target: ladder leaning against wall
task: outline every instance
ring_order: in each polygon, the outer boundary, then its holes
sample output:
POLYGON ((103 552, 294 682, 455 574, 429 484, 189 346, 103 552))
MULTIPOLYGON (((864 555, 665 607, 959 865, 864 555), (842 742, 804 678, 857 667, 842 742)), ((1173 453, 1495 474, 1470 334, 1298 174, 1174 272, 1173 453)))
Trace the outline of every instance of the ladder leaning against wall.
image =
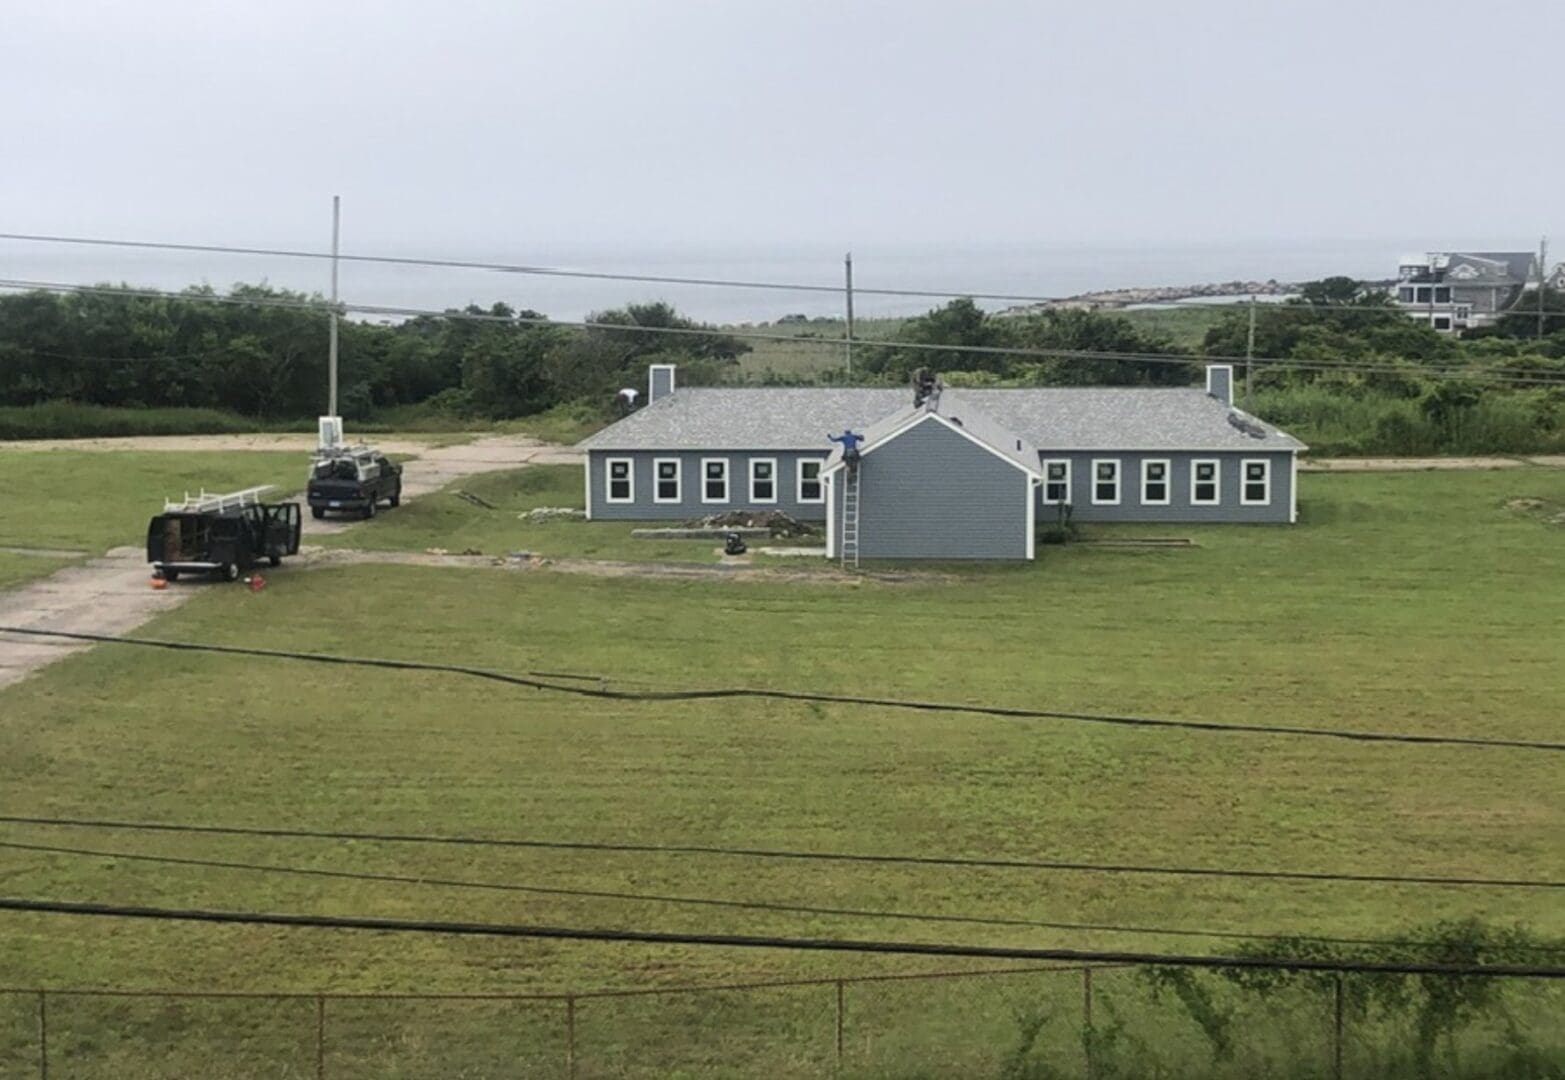
POLYGON ((859 506, 860 502, 859 463, 853 460, 846 466, 843 499, 843 510, 841 563, 844 568, 851 566, 856 570, 859 565, 859 506))

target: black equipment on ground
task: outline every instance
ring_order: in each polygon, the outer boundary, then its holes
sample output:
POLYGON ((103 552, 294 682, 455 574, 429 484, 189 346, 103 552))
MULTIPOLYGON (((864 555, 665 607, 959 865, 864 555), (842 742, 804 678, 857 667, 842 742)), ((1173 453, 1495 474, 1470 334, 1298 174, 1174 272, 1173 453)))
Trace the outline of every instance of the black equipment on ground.
POLYGON ((741 534, 737 532, 731 532, 726 535, 724 550, 725 555, 734 556, 745 554, 747 550, 747 546, 741 534))

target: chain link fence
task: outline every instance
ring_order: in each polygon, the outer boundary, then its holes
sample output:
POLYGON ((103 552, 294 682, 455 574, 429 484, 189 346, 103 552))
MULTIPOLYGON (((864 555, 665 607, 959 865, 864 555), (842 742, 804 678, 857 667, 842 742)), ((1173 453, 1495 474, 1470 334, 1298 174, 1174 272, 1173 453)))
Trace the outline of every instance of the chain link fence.
POLYGON ((582 1080, 603 1077, 990 1077, 1025 1080, 1176 1075, 1321 1078, 1565 1076, 1565 988, 1545 980, 1510 979, 1484 1010, 1428 1011, 1452 995, 1379 993, 1363 976, 1273 973, 1263 984, 1249 985, 1214 974, 1129 967, 1047 968, 558 995, 230 995, 171 992, 0 990, 0 1077, 82 1080, 269 1077, 277 1080, 553 1076, 582 1080))

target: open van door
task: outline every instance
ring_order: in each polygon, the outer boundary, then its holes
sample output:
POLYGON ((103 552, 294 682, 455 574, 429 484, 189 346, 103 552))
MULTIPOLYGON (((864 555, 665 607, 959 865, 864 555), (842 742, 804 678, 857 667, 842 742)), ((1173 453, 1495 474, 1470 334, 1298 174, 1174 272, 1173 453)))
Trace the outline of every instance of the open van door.
POLYGON ((264 542, 264 553, 271 559, 297 554, 301 539, 301 509, 298 503, 290 502, 265 506, 266 522, 264 542))

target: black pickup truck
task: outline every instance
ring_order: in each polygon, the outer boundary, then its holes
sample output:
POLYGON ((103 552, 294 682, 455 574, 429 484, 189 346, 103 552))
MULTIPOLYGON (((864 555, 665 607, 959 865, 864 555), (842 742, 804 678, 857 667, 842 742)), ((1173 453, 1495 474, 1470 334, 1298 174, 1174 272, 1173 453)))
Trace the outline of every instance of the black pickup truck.
POLYGON ((257 488, 225 495, 201 495, 166 504, 163 512, 150 519, 147 534, 147 555, 155 574, 172 583, 185 573, 207 573, 232 581, 264 560, 275 568, 283 557, 298 553, 301 533, 301 508, 297 502, 265 503, 258 498, 267 489, 257 488))
POLYGON ((362 446, 319 450, 311 465, 306 497, 313 517, 322 519, 328 511, 355 513, 365 518, 374 517, 381 502, 396 508, 400 503, 402 484, 402 467, 374 449, 362 446))

